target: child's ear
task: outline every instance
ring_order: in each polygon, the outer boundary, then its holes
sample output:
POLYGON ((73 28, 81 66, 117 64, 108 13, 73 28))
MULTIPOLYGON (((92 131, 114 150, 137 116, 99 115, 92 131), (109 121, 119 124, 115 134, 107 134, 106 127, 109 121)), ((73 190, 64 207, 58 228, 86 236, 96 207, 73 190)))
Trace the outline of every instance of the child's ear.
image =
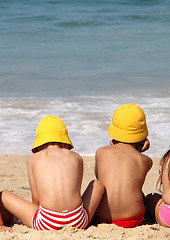
POLYGON ((145 139, 145 140, 137 144, 137 148, 139 152, 143 152, 149 149, 150 145, 150 141, 147 139, 145 139))
POLYGON ((119 143, 115 140, 113 138, 110 142, 110 145, 116 145, 114 144, 119 143))
POLYGON ((69 146, 70 148, 69 144, 66 144, 66 148, 69 149, 70 149, 69 146))
POLYGON ((114 145, 118 143, 118 141, 114 139, 113 138, 110 142, 110 145, 114 145))
POLYGON ((69 144, 64 143, 64 147, 69 150, 71 149, 71 145, 69 144))

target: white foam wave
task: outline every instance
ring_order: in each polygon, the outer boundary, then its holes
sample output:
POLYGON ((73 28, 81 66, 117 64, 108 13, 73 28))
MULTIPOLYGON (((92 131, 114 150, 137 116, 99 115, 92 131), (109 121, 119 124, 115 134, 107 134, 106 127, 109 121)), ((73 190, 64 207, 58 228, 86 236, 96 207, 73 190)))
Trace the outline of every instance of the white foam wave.
POLYGON ((114 110, 120 105, 129 102, 138 104, 145 110, 149 131, 149 136, 151 143, 151 147, 147 154, 154 156, 162 156, 163 154, 169 146, 170 139, 169 135, 170 123, 170 97, 148 97, 135 96, 114 95, 110 96, 88 96, 67 98, 0 98, 0 133, 2 141, 0 147, 0 153, 11 154, 29 154, 34 140, 34 136, 36 127, 41 118, 47 115, 54 115, 60 117, 65 123, 68 129, 70 137, 75 147, 75 151, 79 152, 82 155, 94 155, 97 148, 109 144, 110 139, 107 135, 107 129, 112 117, 114 110))

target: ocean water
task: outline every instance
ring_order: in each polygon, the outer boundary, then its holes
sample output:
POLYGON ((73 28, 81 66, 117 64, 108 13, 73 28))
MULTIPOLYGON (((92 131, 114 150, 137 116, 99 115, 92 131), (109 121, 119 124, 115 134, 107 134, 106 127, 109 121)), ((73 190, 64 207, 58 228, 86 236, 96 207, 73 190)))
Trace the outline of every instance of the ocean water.
POLYGON ((170 1, 166 0, 102 0, 94 1, 84 0, 80 1, 38 0, 34 1, 18 0, 0 0, 0 7, 0 135, 2 140, 0 146, 0 153, 9 154, 30 154, 36 127, 41 118, 49 114, 61 117, 67 126, 69 134, 77 152, 83 155, 94 155, 97 148, 109 144, 110 139, 107 134, 108 127, 115 109, 123 103, 136 103, 144 109, 146 115, 151 145, 150 149, 145 154, 161 157, 170 146, 170 70, 169 66, 170 52, 170 1))

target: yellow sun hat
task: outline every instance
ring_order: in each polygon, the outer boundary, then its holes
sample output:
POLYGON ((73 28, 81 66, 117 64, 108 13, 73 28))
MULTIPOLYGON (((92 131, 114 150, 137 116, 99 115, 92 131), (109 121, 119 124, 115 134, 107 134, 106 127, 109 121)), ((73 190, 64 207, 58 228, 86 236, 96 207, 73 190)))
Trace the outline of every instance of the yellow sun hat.
POLYGON ((71 149, 74 147, 69 138, 68 135, 67 129, 63 121, 58 117, 57 117, 49 115, 45 117, 39 122, 39 123, 36 129, 35 137, 35 141, 33 145, 32 150, 33 153, 36 152, 36 148, 46 143, 53 142, 57 142, 69 144, 71 149))
POLYGON ((146 123, 146 118, 142 108, 135 104, 128 103, 120 106, 116 109, 113 115, 112 120, 109 126, 108 130, 108 134, 111 138, 121 142, 130 143, 134 143, 139 142, 147 138, 148 134, 148 131, 146 123))

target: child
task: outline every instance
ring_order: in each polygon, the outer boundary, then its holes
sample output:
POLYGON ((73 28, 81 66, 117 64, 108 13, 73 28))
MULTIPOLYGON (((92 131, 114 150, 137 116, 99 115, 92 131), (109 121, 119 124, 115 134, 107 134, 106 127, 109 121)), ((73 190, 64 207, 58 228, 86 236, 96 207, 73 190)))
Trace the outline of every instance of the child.
MULTIPOLYGON (((79 228, 85 228, 90 221, 95 210, 98 205, 105 190, 103 184, 99 181, 92 181, 81 198, 81 194, 80 194, 83 175, 83 159, 76 153, 69 150, 73 148, 73 146, 68 136, 66 127, 60 118, 52 116, 45 116, 40 122, 36 130, 35 141, 32 150, 33 154, 29 158, 27 163, 29 183, 32 195, 32 203, 22 199, 19 197, 8 191, 3 191, 1 195, 1 201, 0 208, 3 220, 5 224, 10 225, 14 215, 23 223, 29 227, 39 230, 60 229, 65 226, 71 226, 79 228)), ((1 226, 3 223, 1 220, 1 226)))
POLYGON ((161 191, 160 189, 161 185, 163 186, 163 190, 162 195, 156 193, 150 194, 147 195, 145 199, 145 203, 147 215, 145 215, 155 223, 156 222, 162 226, 166 227, 170 227, 170 163, 170 149, 169 149, 162 158, 160 162, 160 166, 158 180, 156 183, 156 187, 157 186, 159 191, 161 191))
POLYGON ((152 165, 152 160, 148 157, 140 153, 145 151, 149 148, 148 131, 145 118, 145 115, 142 109, 138 106, 134 104, 124 104, 117 108, 113 115, 112 121, 108 129, 108 134, 112 139, 109 146, 99 148, 96 152, 96 157, 95 170, 96 178, 102 181, 106 189, 101 201, 96 211, 93 219, 94 223, 113 223, 119 226, 126 227, 134 227, 140 225, 143 219, 145 208, 144 210, 142 187, 147 173, 150 169, 152 165))

